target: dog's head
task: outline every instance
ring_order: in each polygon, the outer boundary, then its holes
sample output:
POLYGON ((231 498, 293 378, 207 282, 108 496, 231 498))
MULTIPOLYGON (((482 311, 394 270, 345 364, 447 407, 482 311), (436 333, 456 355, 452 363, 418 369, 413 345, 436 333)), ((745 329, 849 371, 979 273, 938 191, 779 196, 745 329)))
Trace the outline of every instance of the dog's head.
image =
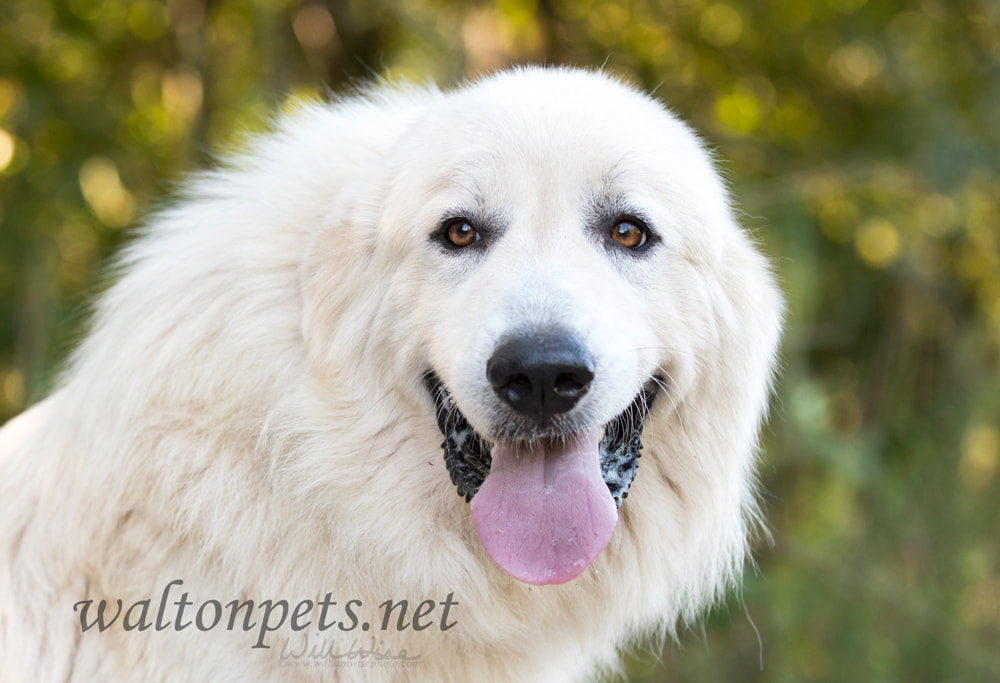
POLYGON ((753 392, 752 408, 738 418, 757 426, 777 337, 778 300, 763 263, 744 267, 748 241, 732 219, 724 188, 694 135, 653 100, 603 76, 580 71, 539 69, 505 73, 433 100, 378 162, 375 182, 356 188, 359 210, 375 228, 359 236, 380 266, 375 296, 383 302, 370 320, 399 369, 422 388, 443 435, 446 466, 459 494, 467 498, 481 542, 492 559, 513 577, 533 584, 562 583, 579 575, 608 542, 637 467, 643 427, 655 397, 658 411, 676 412, 710 369, 722 373, 734 392, 753 392), (764 307, 764 319, 734 325, 732 309, 748 294, 764 307), (743 260, 732 270, 734 248, 743 260))

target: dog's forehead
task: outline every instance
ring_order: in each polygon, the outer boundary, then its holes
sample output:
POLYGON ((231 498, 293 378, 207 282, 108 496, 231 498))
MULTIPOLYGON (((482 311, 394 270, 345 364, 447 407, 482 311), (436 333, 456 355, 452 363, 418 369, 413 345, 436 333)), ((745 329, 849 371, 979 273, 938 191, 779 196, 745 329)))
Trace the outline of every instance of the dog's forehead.
MULTIPOLYGON (((617 85, 588 79, 569 90, 540 90, 515 82, 508 88, 475 88, 454 93, 456 99, 442 128, 453 144, 444 148, 466 147, 476 155, 486 155, 503 162, 502 167, 521 167, 531 175, 561 176, 575 169, 586 170, 597 179, 620 164, 624 157, 637 157, 663 142, 662 137, 668 130, 669 116, 656 104, 641 94, 617 85)), ((478 169, 485 170, 495 168, 497 164, 479 164, 478 169)))
POLYGON ((568 198, 576 192, 592 193, 619 187, 682 185, 693 169, 710 165, 695 136, 655 100, 602 74, 568 70, 512 72, 448 94, 434 116, 433 149, 442 184, 457 181, 486 199, 502 193, 502 200, 521 200, 531 197, 568 198))

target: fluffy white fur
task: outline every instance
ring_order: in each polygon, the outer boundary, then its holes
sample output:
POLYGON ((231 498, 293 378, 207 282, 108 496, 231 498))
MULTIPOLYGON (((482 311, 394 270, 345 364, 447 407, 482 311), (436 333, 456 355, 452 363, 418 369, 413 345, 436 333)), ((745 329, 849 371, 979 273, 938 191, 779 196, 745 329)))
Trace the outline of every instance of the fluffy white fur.
MULTIPOLYGON (((735 221, 722 183, 694 134, 653 100, 601 74, 564 69, 526 69, 497 74, 452 92, 386 87, 286 117, 222 168, 193 178, 183 199, 154 217, 120 260, 120 277, 100 300, 93 323, 56 392, 0 431, 0 681, 580 680, 617 661, 617 648, 637 634, 692 618, 738 580, 756 517, 754 482, 757 433, 766 409, 783 308, 768 265, 735 221), (485 556, 463 500, 449 480, 423 372, 435 368, 480 434, 493 429, 483 365, 500 335, 518 324, 555 321, 583 331, 598 362, 598 377, 580 410, 584 420, 602 424, 623 410, 650 374, 669 378, 646 424, 641 466, 610 543, 584 575, 566 585, 530 587, 511 579, 485 556), (155 600, 169 581, 180 578, 195 604, 210 599, 308 599, 332 592, 335 600, 456 599, 454 629, 377 633, 386 648, 421 654, 419 668, 292 668, 279 661, 286 629, 269 636, 270 649, 253 649, 255 631, 82 631, 73 603, 88 599, 155 600), (663 240, 642 259, 606 250, 585 232, 582 206, 604 192, 641 207, 663 240), (471 204, 504 218, 507 232, 484 256, 444 253, 430 237, 448 211, 471 204)), ((345 650, 353 636, 370 645, 368 633, 335 634, 345 650)))

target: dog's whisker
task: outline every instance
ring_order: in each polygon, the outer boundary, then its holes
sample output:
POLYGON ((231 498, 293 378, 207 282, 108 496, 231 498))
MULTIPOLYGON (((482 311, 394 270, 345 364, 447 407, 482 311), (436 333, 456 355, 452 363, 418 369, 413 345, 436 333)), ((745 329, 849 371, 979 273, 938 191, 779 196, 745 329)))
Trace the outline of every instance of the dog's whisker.
MULTIPOLYGON (((703 418, 700 422, 708 427, 712 432, 714 436, 724 443, 728 443, 735 446, 727 435, 715 424, 711 421, 703 418)), ((665 391, 672 404, 679 423, 686 438, 690 438, 685 421, 679 406, 671 392, 665 391)), ((686 404, 686 409, 699 417, 705 418, 702 413, 689 404, 686 404)), ((674 382, 670 372, 661 366, 657 366, 657 370, 667 376, 670 381, 674 382)), ((656 379, 654 375, 654 381, 661 384, 661 381, 656 379)))
POLYGON ((377 441, 383 434, 391 418, 394 414, 403 397, 398 397, 390 410, 386 412, 386 416, 379 427, 370 440, 369 446, 359 465, 359 475, 364 476, 365 467, 377 441))
POLYGON ((626 350, 631 351, 666 351, 674 353, 684 354, 691 357, 698 357, 698 353, 694 351, 667 346, 642 346, 638 347, 626 347, 626 350))

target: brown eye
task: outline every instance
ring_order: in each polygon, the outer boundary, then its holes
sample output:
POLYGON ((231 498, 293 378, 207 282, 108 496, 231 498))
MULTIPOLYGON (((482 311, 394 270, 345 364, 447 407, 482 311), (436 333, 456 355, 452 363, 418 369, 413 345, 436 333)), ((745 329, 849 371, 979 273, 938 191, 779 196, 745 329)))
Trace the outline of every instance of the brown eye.
POLYGON ((616 223, 612 228, 610 234, 612 239, 622 246, 631 249, 637 249, 643 246, 647 241, 647 236, 645 228, 632 221, 623 220, 616 223))
POLYGON ((451 222, 447 227, 445 234, 449 243, 456 247, 467 247, 479 241, 480 235, 472 225, 463 219, 458 219, 451 222))

